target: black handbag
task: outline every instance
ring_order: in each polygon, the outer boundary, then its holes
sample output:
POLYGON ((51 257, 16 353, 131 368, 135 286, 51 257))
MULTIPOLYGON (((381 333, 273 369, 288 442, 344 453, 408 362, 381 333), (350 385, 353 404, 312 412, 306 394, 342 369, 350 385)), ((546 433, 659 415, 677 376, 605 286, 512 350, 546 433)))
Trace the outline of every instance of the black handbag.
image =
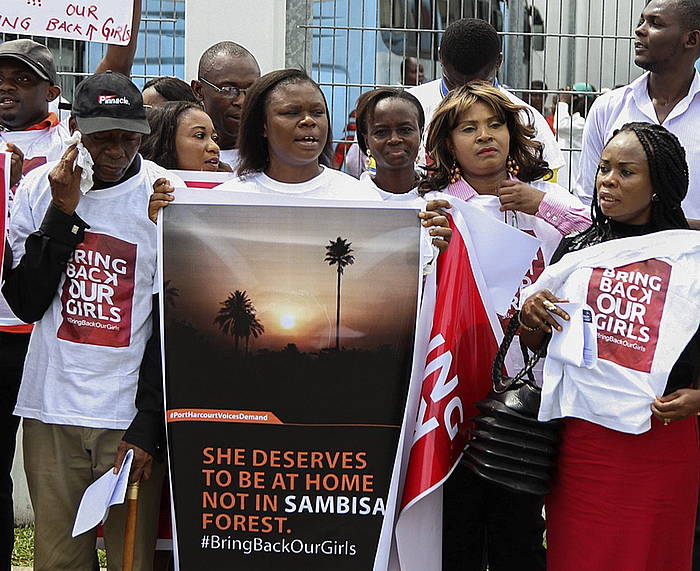
POLYGON ((475 425, 469 432, 471 437, 461 462, 485 479, 515 491, 544 496, 549 493, 553 473, 556 463, 561 422, 557 420, 542 422, 537 420, 542 390, 535 384, 532 369, 544 352, 536 352, 530 358, 523 345, 526 366, 513 378, 503 378, 503 368, 505 357, 519 324, 517 312, 512 318, 495 358, 492 370, 493 388, 484 400, 475 403, 481 414, 471 419, 475 425))

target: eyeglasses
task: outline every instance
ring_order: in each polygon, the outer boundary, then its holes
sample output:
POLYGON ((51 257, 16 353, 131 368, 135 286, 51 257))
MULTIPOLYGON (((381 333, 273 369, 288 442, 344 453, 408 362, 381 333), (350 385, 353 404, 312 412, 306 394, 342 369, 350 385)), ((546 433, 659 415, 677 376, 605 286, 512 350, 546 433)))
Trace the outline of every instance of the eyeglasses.
POLYGON ((227 86, 221 87, 214 84, 203 78, 199 78, 199 81, 212 88, 225 98, 236 99, 247 92, 247 88, 241 88, 234 86, 227 86))

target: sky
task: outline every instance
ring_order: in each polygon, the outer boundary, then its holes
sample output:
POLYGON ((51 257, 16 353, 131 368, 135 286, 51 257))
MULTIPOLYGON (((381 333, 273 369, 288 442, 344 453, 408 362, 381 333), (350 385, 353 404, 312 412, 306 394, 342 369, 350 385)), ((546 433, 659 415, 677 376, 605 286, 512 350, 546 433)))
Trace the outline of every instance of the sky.
POLYGON ((339 236, 351 242, 355 263, 345 268, 341 284, 341 345, 345 348, 370 348, 395 341, 395 330, 411 330, 415 317, 420 269, 418 260, 419 222, 415 211, 408 210, 286 207, 282 206, 181 205, 172 204, 164 212, 164 277, 179 291, 172 317, 189 321, 201 332, 211 336, 216 342, 233 344, 233 338, 224 336, 214 321, 221 302, 237 289, 246 291, 257 311, 257 317, 266 330, 258 340, 251 339, 252 348, 276 350, 294 342, 301 351, 314 351, 335 345, 337 270, 324 261, 327 244, 339 236))

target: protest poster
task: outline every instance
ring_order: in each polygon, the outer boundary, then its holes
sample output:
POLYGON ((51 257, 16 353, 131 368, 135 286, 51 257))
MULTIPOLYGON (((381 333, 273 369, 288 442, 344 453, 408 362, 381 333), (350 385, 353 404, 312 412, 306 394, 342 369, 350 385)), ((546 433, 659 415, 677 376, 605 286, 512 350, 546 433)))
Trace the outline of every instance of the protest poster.
POLYGON ((44 36, 121 45, 127 45, 131 39, 132 29, 133 0, 118 1, 94 0, 85 3, 62 0, 6 0, 0 10, 0 33, 44 36))
MULTIPOLYGON (((4 260, 4 254, 5 250, 7 226, 9 218, 10 177, 11 173, 11 160, 12 154, 8 152, 0 152, 0 212, 2 213, 0 225, 0 231, 3 237, 0 247, 0 260, 4 260)), ((0 267, 0 283, 2 280, 2 264, 0 267)))
POLYGON ((161 225, 162 313, 166 406, 177 557, 180 569, 211 568, 362 571, 376 569, 380 539, 394 527, 391 505, 397 501, 397 454, 412 364, 421 276, 419 210, 401 203, 321 202, 230 192, 176 189, 176 200, 163 212, 161 225))

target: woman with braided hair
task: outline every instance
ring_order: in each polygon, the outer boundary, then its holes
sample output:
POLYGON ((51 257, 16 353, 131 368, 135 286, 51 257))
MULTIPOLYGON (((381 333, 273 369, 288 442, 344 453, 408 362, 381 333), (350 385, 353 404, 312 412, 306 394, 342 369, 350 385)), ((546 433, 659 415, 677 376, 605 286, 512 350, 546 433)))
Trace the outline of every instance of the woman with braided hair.
POLYGON ((557 303, 585 301, 592 310, 596 331, 597 361, 589 368, 563 365, 558 375, 548 376, 549 356, 546 365, 540 419, 564 418, 555 482, 547 501, 548 571, 635 571, 690 571, 700 463, 696 417, 700 407, 700 337, 698 307, 686 286, 692 287, 697 277, 686 269, 697 263, 698 247, 694 232, 677 232, 690 227, 680 205, 688 190, 688 171, 684 151, 676 137, 659 124, 629 123, 618 129, 602 151, 595 183, 590 229, 563 240, 550 265, 523 304, 520 316, 521 339, 535 351, 564 330, 560 322, 571 318, 557 303), (667 230, 657 237, 645 236, 667 230))
MULTIPOLYGON (((639 142, 647 158, 648 166, 649 183, 653 189, 663 189, 662 192, 652 194, 650 209, 650 223, 654 230, 660 230, 676 228, 690 228, 681 207, 681 202, 687 193, 688 183, 688 169, 685 159, 685 153, 676 137, 660 125, 640 122, 624 124, 614 135, 610 142, 620 134, 623 138, 618 141, 620 145, 627 140, 639 142)), ((598 200, 593 200, 592 205, 592 227, 569 240, 564 240, 552 261, 557 261, 564 253, 614 238, 626 236, 630 232, 640 232, 647 233, 648 228, 637 227, 631 228, 618 224, 614 217, 604 215, 598 200)), ((608 165, 600 163, 597 177, 608 173, 608 165)), ((603 199, 603 207, 612 206, 603 199)), ((597 179, 594 194, 598 190, 597 179)))

